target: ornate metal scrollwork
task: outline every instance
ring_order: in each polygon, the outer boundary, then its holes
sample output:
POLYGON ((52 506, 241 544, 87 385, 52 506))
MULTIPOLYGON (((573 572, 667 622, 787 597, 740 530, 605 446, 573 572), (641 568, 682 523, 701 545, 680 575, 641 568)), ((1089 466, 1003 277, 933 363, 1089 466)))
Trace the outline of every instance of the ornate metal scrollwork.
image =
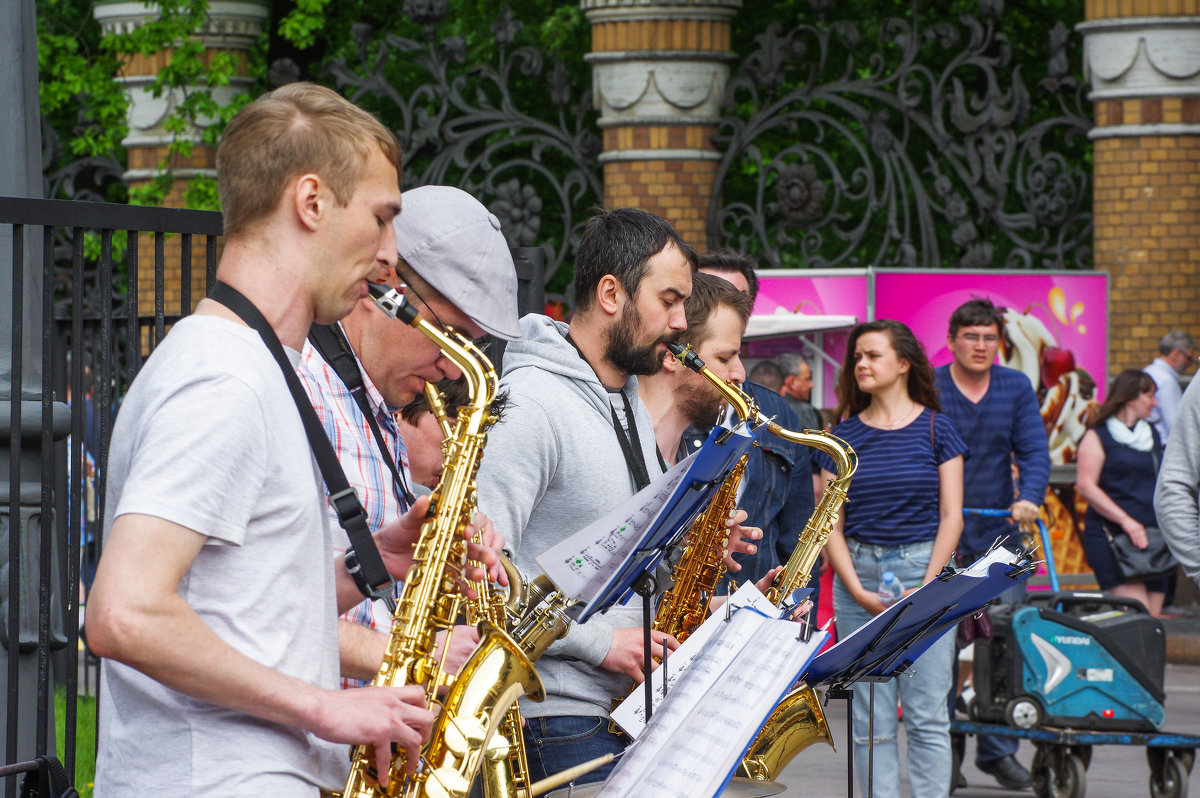
POLYGON ((406 0, 403 8, 412 20, 424 26, 425 42, 391 34, 381 35, 362 24, 354 30, 359 52, 353 64, 344 59, 333 63, 328 72, 349 98, 374 109, 395 129, 405 151, 405 185, 452 184, 476 195, 500 218, 511 246, 542 245, 546 251, 546 280, 550 285, 564 263, 569 263, 588 209, 604 197, 597 158, 601 149, 589 90, 574 85, 563 62, 555 56, 548 59, 532 46, 516 44, 523 25, 504 5, 490 29, 499 54, 492 64, 465 65, 467 46, 462 36, 437 39, 437 26, 446 13, 447 3, 433 0, 406 0), (391 77, 398 62, 409 70, 419 69, 424 79, 416 89, 403 94, 391 77))
POLYGON ((786 32, 775 22, 756 38, 757 49, 740 62, 726 89, 726 109, 717 140, 724 153, 708 218, 709 246, 731 246, 760 254, 773 266, 1018 267, 1081 267, 1090 266, 1090 167, 1083 158, 1090 119, 1082 83, 1069 74, 1070 31, 1061 21, 1049 32, 1049 61, 1034 104, 1001 22, 1002 0, 983 0, 977 15, 923 27, 909 19, 889 18, 881 25, 874 50, 856 22, 828 19, 834 4, 813 0, 814 19, 786 32))

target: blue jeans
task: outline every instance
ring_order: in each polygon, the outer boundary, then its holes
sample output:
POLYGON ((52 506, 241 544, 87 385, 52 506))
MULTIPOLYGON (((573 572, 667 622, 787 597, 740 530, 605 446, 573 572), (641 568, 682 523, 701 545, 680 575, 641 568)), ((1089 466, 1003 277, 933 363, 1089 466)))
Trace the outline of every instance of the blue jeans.
MULTIPOLYGON (((903 675, 874 686, 873 763, 873 795, 877 798, 900 798, 900 770, 897 740, 898 727, 897 702, 902 706, 907 745, 907 763, 912 798, 947 798, 950 781, 951 753, 948 715, 945 698, 951 685, 951 667, 954 651, 953 627, 940 637, 903 675)), ((868 591, 879 585, 884 571, 893 571, 906 589, 922 584, 934 543, 930 541, 894 546, 875 546, 847 540, 857 577, 868 591)), ((853 684, 853 726, 855 767, 863 796, 867 794, 870 684, 853 684)), ((868 621, 871 616, 855 602, 840 579, 835 579, 833 600, 840 637, 844 637, 868 621)))
MULTIPOLYGON (((529 768, 530 781, 535 782, 574 766, 608 753, 621 754, 628 744, 625 736, 609 732, 609 718, 586 716, 551 716, 527 718, 523 729, 529 768)), ((615 767, 614 761, 575 779, 574 783, 580 785, 605 780, 615 767)))

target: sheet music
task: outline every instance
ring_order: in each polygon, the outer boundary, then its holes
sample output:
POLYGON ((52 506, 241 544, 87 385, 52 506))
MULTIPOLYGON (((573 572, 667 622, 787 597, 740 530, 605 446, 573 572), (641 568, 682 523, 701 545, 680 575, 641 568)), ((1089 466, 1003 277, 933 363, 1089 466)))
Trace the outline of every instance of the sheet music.
POLYGON ((961 574, 974 577, 986 577, 991 564, 1000 563, 1008 565, 1015 565, 1018 557, 1002 545, 997 547, 975 562, 960 571, 961 574))
POLYGON ((735 611, 728 621, 719 616, 719 626, 655 714, 639 739, 630 747, 598 794, 603 798, 650 795, 660 798, 702 798, 716 795, 732 775, 739 761, 771 711, 828 636, 816 631, 808 642, 797 640, 798 624, 766 617, 746 608, 735 611))
POLYGON ((753 444, 754 433, 742 425, 728 434, 722 429, 713 429, 701 448, 613 511, 540 555, 535 559, 560 590, 582 602, 567 612, 579 622, 615 603, 627 601, 640 574, 647 572, 663 557, 668 547, 681 537, 733 466, 735 460, 753 444))
POLYGON ((661 510, 666 501, 682 480, 696 455, 694 454, 678 463, 667 472, 604 516, 544 552, 536 560, 547 575, 561 591, 574 598, 588 600, 595 596, 624 560, 628 558, 661 510))
MULTIPOLYGON (((667 694, 674 690, 683 674, 708 641, 725 623, 725 610, 722 606, 716 615, 711 616, 686 639, 667 659, 667 694)), ((632 738, 636 739, 641 733, 645 725, 645 688, 642 684, 611 713, 611 718, 632 738)), ((752 583, 746 582, 728 600, 734 611, 743 607, 751 607, 766 616, 777 617, 784 611, 777 609, 752 583)), ((653 701, 652 707, 656 712, 663 699, 663 667, 659 667, 652 674, 653 701)))

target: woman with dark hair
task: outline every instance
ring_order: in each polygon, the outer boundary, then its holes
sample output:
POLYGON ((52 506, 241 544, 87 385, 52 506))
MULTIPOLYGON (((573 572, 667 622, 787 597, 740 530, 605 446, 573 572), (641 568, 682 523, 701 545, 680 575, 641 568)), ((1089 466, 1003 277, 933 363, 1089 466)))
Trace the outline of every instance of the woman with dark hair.
POLYGON ((1130 369, 1122 372, 1112 381, 1106 401, 1102 404, 1080 442, 1077 458, 1077 491, 1088 503, 1082 541, 1086 556, 1101 589, 1113 594, 1138 600, 1155 616, 1161 615, 1168 580, 1165 576, 1142 582, 1121 582, 1104 529, 1114 535, 1127 534, 1140 549, 1147 545, 1146 527, 1157 526, 1153 500, 1157 471, 1162 458, 1163 445, 1154 427, 1146 420, 1156 405, 1156 385, 1151 376, 1141 371, 1130 369))
MULTIPOLYGON (((835 570, 834 603, 840 636, 845 636, 885 609, 877 591, 885 572, 892 572, 905 589, 914 589, 933 579, 949 561, 962 529, 962 475, 965 446, 949 419, 940 413, 932 368, 919 342, 905 324, 883 320, 856 325, 849 335, 846 360, 838 380, 838 418, 844 419, 832 432, 852 445, 858 456, 858 468, 826 549, 835 570)), ((923 654, 912 673, 875 686, 873 793, 880 798, 900 797, 897 699, 903 707, 910 786, 912 798, 945 798, 950 786, 951 754, 946 696, 951 687, 954 635, 946 633, 923 654)), ((867 685, 854 684, 853 718, 856 766, 866 794, 867 754, 869 715, 867 685)), ((833 477, 833 463, 822 452, 816 456, 826 485, 833 477)))

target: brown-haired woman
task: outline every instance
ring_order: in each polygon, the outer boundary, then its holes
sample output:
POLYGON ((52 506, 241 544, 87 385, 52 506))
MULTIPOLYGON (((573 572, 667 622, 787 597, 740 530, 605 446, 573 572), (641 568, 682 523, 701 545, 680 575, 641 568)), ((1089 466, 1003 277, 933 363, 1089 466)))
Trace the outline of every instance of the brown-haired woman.
MULTIPOLYGON (((838 417, 844 419, 832 432, 854 447, 859 463, 841 516, 835 526, 826 549, 836 573, 833 600, 842 638, 885 609, 877 592, 885 572, 891 571, 908 590, 934 579, 951 557, 962 529, 962 484, 964 444, 949 418, 939 412, 933 369, 910 329, 899 322, 883 320, 856 325, 849 335, 846 359, 838 382, 838 417)), ((896 711, 897 695, 903 707, 912 798, 945 798, 950 784, 951 754, 946 696, 951 687, 954 635, 944 635, 923 654, 912 674, 875 686, 874 745, 874 794, 879 798, 900 798, 900 779, 896 711)), ((865 781, 869 714, 866 685, 854 684, 853 719, 856 767, 865 781)), ((833 464, 823 453, 816 454, 826 485, 833 476, 833 464)))
POLYGON ((1143 371, 1130 369, 1122 372, 1113 380, 1106 400, 1090 423, 1090 428, 1080 441, 1077 459, 1077 491, 1088 503, 1082 542, 1089 563, 1102 590, 1140 601, 1154 616, 1160 615, 1167 587, 1167 577, 1160 577, 1144 582, 1123 582, 1117 571, 1104 529, 1106 525, 1111 534, 1127 534, 1140 549, 1147 545, 1145 527, 1157 525, 1153 501, 1155 482, 1163 448, 1157 432, 1146 419, 1156 405, 1156 383, 1143 371))

